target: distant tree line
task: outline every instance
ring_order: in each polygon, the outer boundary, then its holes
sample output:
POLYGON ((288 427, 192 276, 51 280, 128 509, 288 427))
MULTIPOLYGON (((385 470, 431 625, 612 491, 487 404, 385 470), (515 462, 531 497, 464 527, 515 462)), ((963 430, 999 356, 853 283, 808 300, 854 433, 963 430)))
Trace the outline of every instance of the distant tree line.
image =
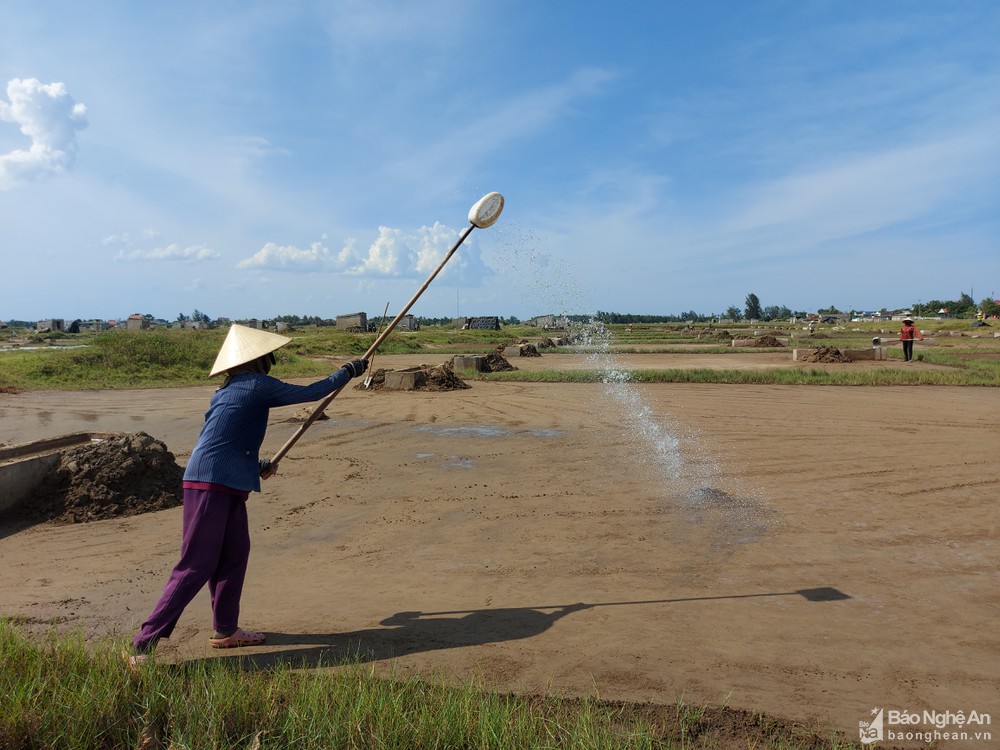
POLYGON ((911 306, 911 311, 918 316, 936 316, 940 310, 945 309, 949 317, 969 318, 974 317, 981 311, 986 317, 1000 315, 1000 306, 994 298, 987 297, 977 304, 971 295, 963 292, 957 300, 941 300, 933 299, 925 301, 919 301, 911 306))
MULTIPOLYGON (((715 316, 701 314, 694 311, 683 312, 679 314, 661 315, 635 314, 627 314, 612 312, 597 311, 593 317, 596 321, 607 324, 626 324, 630 323, 639 324, 694 322, 708 322, 715 316)), ((565 316, 576 322, 585 322, 590 319, 590 316, 565 316)))
POLYGON ((189 322, 200 323, 209 323, 213 320, 207 314, 203 313, 196 308, 190 317, 181 312, 177 317, 177 321, 181 323, 189 322))
MULTIPOLYGON (((762 305, 756 293, 748 293, 742 308, 732 304, 721 314, 704 314, 692 310, 675 314, 656 315, 599 311, 594 314, 569 314, 562 316, 573 322, 586 323, 592 320, 607 324, 644 324, 694 322, 705 323, 721 317, 735 321, 751 320, 766 321, 787 320, 793 316, 806 317, 805 311, 793 311, 785 305, 762 305)), ((913 303, 906 311, 919 316, 937 316, 945 308, 947 317, 974 318, 980 311, 985 317, 1000 316, 1000 304, 992 296, 984 298, 977 304, 971 295, 964 292, 955 300, 933 299, 913 303)), ((335 326, 335 319, 306 315, 280 315, 268 320, 285 323, 291 326, 335 326)), ((192 314, 180 313, 177 317, 178 322, 212 323, 214 319, 196 308, 192 314)), ((453 322, 453 318, 414 316, 420 326, 447 326, 453 322)), ((32 328, 37 322, 12 319, 7 321, 8 328, 32 328)), ((820 316, 843 314, 835 305, 816 310, 820 316)), ((523 322, 515 316, 501 317, 500 324, 510 326, 519 325, 523 322)), ((84 323, 77 318, 69 328, 78 330, 84 323)), ((381 321, 382 313, 367 316, 372 321, 381 321)), ((145 314, 141 317, 153 321, 153 315, 145 314)))
POLYGON ((299 315, 281 315, 271 319, 275 322, 280 322, 288 324, 290 326, 311 326, 332 325, 336 322, 332 319, 324 319, 319 316, 299 315))

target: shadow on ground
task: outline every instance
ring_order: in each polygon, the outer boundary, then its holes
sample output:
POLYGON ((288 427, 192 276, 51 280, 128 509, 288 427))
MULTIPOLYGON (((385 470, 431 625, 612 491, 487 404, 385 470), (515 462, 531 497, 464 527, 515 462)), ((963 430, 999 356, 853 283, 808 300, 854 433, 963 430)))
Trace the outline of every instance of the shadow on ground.
POLYGON ((281 664, 297 668, 311 668, 348 663, 380 661, 417 653, 526 639, 542 634, 565 616, 587 609, 611 606, 643 606, 719 600, 790 596, 799 597, 808 602, 818 603, 848 600, 850 596, 833 587, 819 587, 793 591, 635 601, 610 602, 433 612, 405 611, 394 614, 379 623, 383 627, 336 633, 267 633, 266 651, 252 653, 245 650, 226 651, 214 658, 238 660, 246 669, 267 669, 281 664))

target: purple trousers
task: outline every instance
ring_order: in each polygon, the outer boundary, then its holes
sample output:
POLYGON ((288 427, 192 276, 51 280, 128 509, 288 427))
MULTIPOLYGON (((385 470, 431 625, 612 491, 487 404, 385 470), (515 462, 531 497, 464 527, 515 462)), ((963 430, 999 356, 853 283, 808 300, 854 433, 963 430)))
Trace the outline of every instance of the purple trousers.
POLYGON ((250 550, 250 543, 245 494, 214 487, 210 489, 183 488, 183 528, 180 560, 174 568, 154 609, 133 640, 133 644, 138 651, 150 651, 159 639, 169 637, 185 608, 205 585, 209 584, 215 631, 223 633, 233 632, 238 626, 240 601, 250 550))

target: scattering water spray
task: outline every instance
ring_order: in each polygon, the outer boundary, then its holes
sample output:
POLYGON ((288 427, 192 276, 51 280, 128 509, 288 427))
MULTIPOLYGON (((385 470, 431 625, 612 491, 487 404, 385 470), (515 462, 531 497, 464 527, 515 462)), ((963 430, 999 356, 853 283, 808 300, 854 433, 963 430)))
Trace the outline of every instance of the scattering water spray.
MULTIPOLYGON (((368 360, 372 358, 379 347, 394 329, 442 269, 463 242, 475 228, 485 229, 493 225, 499 217, 504 207, 504 197, 498 192, 491 192, 484 196, 471 207, 468 214, 469 225, 463 229, 458 238, 446 254, 443 259, 409 301, 376 339, 362 358, 368 360)), ((329 405, 344 388, 341 387, 323 399, 289 439, 277 452, 271 460, 271 464, 275 467, 304 433, 323 413, 329 405)))

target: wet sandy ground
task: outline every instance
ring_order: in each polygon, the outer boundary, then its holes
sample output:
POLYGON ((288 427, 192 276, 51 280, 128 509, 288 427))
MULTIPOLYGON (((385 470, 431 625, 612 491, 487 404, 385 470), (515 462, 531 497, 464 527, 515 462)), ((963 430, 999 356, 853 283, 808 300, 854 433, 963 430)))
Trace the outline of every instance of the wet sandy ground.
MULTIPOLYGON (((352 654, 388 670, 462 681, 474 675, 501 689, 560 692, 657 703, 722 703, 855 733, 872 708, 1000 713, 1000 548, 996 504, 1000 475, 1000 390, 950 387, 851 388, 786 386, 535 384, 473 382, 470 390, 435 393, 360 392, 347 388, 281 464, 281 473, 250 499, 253 549, 244 601, 243 624, 268 632, 270 646, 242 652, 263 665, 281 659, 313 665, 352 654)), ((7 530, 0 540, 0 614, 16 616, 36 628, 82 628, 89 636, 130 632, 148 613, 178 555, 180 511, 84 525, 7 530)), ((150 391, 0 395, 0 443, 14 443, 76 431, 144 431, 165 442, 184 464, 213 389, 202 387, 150 391)), ((163 659, 233 658, 207 649, 210 619, 204 591, 160 650, 163 659)), ((265 453, 273 453, 294 431, 293 407, 274 411, 265 453)), ((714 356, 725 366, 772 366, 773 354, 714 356)), ((516 360, 518 367, 568 367, 581 361, 564 355, 516 360)), ((644 367, 673 367, 670 355, 635 355, 644 367)), ((375 366, 412 365, 424 358, 384 357, 375 366)))

